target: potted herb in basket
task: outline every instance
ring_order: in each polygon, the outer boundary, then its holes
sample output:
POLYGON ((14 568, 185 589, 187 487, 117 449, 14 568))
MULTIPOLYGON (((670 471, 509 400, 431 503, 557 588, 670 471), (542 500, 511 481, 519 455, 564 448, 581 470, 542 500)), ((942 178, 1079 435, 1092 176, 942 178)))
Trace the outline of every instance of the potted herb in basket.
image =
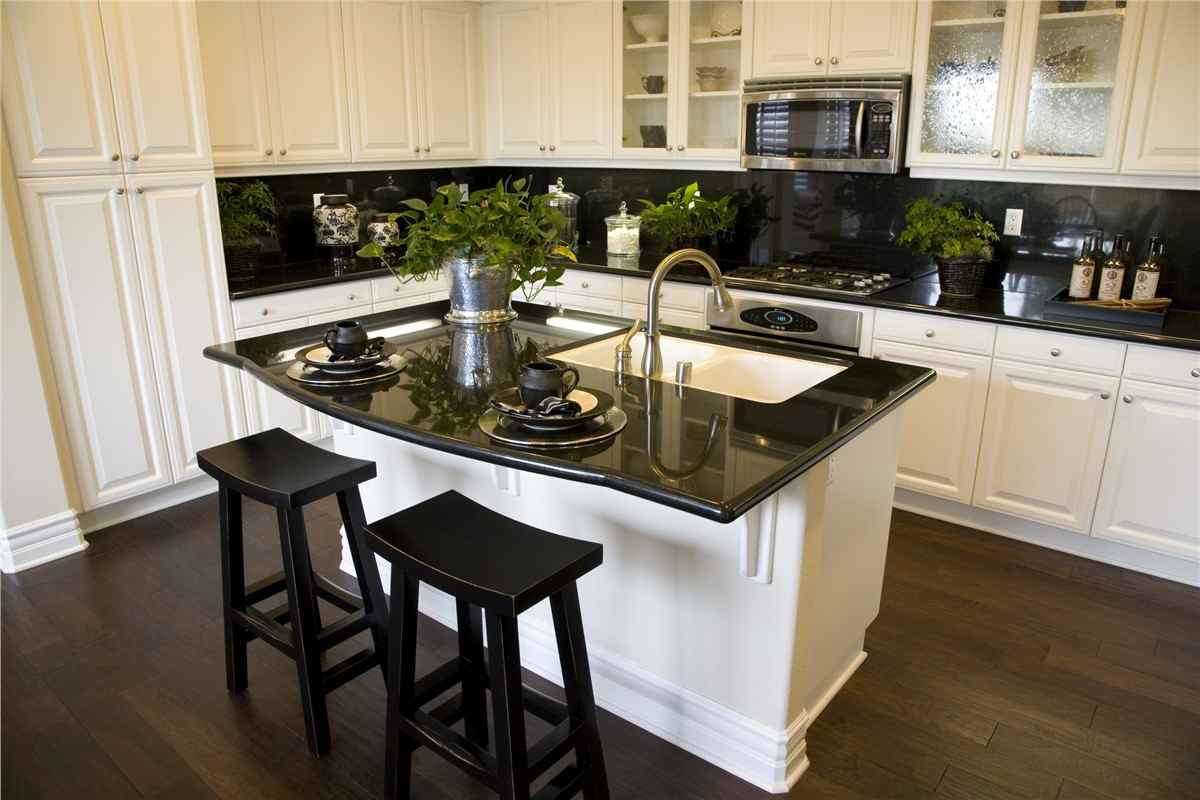
POLYGON ((993 257, 993 243, 999 238, 992 224, 958 201, 938 205, 926 197, 908 203, 906 214, 906 227, 897 240, 899 244, 933 257, 937 263, 941 291, 945 294, 968 297, 975 296, 982 285, 986 268, 993 257))
POLYGON ((410 223, 394 253, 372 242, 359 249, 358 256, 380 258, 401 282, 438 274, 444 268, 449 272, 451 312, 446 317, 451 322, 467 324, 510 321, 517 315, 511 310, 510 295, 520 287, 531 301, 544 286, 557 286, 566 266, 554 258, 576 261, 571 249, 555 243, 565 219, 548 204, 549 195, 530 195, 523 178, 509 184, 503 180, 495 186, 463 196, 455 183, 439 187, 429 204, 419 199, 404 200, 407 210, 389 215, 392 220, 403 218, 410 223))
POLYGON ((660 205, 646 200, 639 201, 645 206, 641 214, 642 226, 661 241, 666 249, 673 250, 682 247, 693 247, 706 251, 714 249, 717 235, 732 229, 736 221, 738 208, 732 195, 714 201, 702 197, 698 183, 694 182, 669 193, 660 205))
POLYGON ((277 231, 276 224, 278 213, 276 200, 269 186, 261 180, 244 181, 222 180, 216 183, 218 206, 227 273, 231 281, 243 281, 252 278, 257 270, 262 245, 257 236, 275 237, 277 231))

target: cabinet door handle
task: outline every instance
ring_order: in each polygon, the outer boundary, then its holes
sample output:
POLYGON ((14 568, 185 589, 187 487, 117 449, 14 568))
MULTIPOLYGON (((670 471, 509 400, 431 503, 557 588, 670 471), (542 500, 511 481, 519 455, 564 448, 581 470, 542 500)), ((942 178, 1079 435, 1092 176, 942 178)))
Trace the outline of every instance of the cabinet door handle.
POLYGON ((113 153, 111 157, 112 161, 116 162, 120 160, 120 154, 116 153, 113 153))
POLYGON ((144 193, 144 187, 138 187, 136 188, 136 192, 139 196, 140 195, 144 193))
POLYGON ((935 331, 932 329, 928 329, 924 332, 925 338, 933 338, 935 335, 935 331))
POLYGON ((431 147, 429 146, 425 146, 424 148, 424 152, 428 153, 431 151, 431 147))
POLYGON ((280 156, 286 156, 288 152, 286 148, 281 148, 279 152, 280 156))
POLYGON ((1015 159, 1019 159, 1020 155, 1020 151, 1016 150, 1012 150, 1010 153, 1010 157, 1015 160, 1015 159))
POLYGON ((124 195, 126 190, 122 187, 117 187, 114 192, 118 195, 124 195))
POLYGON ((1001 157, 1002 153, 1001 149, 993 149, 991 153, 992 157, 997 159, 1001 157))
POLYGON ((823 59, 821 57, 817 57, 813 60, 815 65, 820 65, 823 63, 823 59))
POLYGON ((347 297, 348 301, 353 301, 357 298, 355 294, 349 294, 347 297))
POLYGON ((130 160, 135 162, 139 160, 140 159, 140 155, 135 153, 130 155, 130 160))
POLYGON ((1109 392, 1105 391, 1101 392, 1099 396, 1102 400, 1106 400, 1110 399, 1111 395, 1109 392))
POLYGON ((549 146, 549 150, 552 152, 556 151, 556 145, 553 145, 553 144, 549 146))
POLYGON ((539 151, 544 151, 547 149, 546 146, 547 145, 541 144, 543 145, 539 145, 539 151))
POLYGON ((839 61, 838 57, 835 56, 830 58, 830 61, 831 65, 836 65, 840 62, 839 61))
POLYGON ((1122 397, 1122 401, 1127 404, 1131 404, 1133 401, 1133 397, 1130 395, 1125 395, 1122 397))
POLYGON ((1195 378, 1200 378, 1200 368, 1193 368, 1190 372, 1191 376, 1195 378))
POLYGON ((269 314, 269 309, 265 308, 263 308, 260 312, 261 317, 262 316, 268 316, 269 314))
POLYGON ((587 281, 583 281, 582 283, 581 281, 581 288, 585 289, 589 288, 589 284, 587 281))
POLYGON ((669 151, 673 151, 674 149, 674 147, 673 146, 668 144, 666 147, 666 150, 669 151))
POLYGON ((677 149, 681 152, 685 150, 685 146, 681 144, 682 145, 679 145, 677 149))
POLYGON ((1053 357, 1057 357, 1061 355, 1061 349, 1056 347, 1050 350, 1050 355, 1053 357))
POLYGON ((269 156, 273 155, 273 148, 268 148, 264 150, 265 154, 265 155, 269 156))

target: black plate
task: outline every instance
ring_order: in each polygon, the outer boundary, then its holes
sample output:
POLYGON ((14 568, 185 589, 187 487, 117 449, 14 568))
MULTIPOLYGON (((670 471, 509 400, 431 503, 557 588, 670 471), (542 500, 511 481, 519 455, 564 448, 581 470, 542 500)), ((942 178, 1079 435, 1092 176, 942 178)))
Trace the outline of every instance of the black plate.
POLYGON ((577 427, 605 413, 614 406, 614 398, 602 390, 580 387, 572 391, 568 398, 580 403, 584 410, 579 414, 572 416, 559 416, 545 417, 529 413, 521 400, 517 386, 496 393, 490 399, 488 404, 502 416, 532 430, 545 431, 563 430, 577 427), (518 409, 514 411, 507 407, 518 409))
POLYGON ((341 373, 347 374, 366 370, 376 366, 390 355, 389 349, 382 338, 375 338, 368 343, 369 348, 376 348, 355 358, 341 358, 334 360, 329 359, 331 354, 326 344, 318 344, 300 350, 296 356, 297 360, 322 371, 341 373))

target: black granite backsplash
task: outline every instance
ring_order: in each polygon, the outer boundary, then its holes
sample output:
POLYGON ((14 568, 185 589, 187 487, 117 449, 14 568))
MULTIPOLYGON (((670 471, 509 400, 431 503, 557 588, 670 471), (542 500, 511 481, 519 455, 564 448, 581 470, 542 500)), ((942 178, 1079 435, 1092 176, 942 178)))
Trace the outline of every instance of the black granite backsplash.
MULTIPOLYGON (((568 189, 580 195, 580 241, 603 247, 605 231, 603 218, 615 212, 622 199, 636 212, 640 199, 659 201, 674 188, 696 179, 708 198, 737 192, 744 205, 736 230, 717 244, 722 265, 776 261, 814 251, 844 252, 896 274, 919 274, 929 270, 929 261, 893 244, 904 225, 904 203, 922 195, 962 200, 977 209, 1001 231, 1006 208, 1024 208, 1022 237, 1001 237, 999 263, 990 280, 998 286, 1006 260, 1016 257, 1062 269, 1064 286, 1082 237, 1096 227, 1103 228, 1109 240, 1118 232, 1132 239, 1136 260, 1142 260, 1151 234, 1165 237, 1167 266, 1160 283, 1160 294, 1173 298, 1175 308, 1200 311, 1200 192, 1109 187, 916 179, 904 175, 892 176, 766 171, 735 172, 545 167, 531 168, 471 167, 467 168, 265 176, 281 205, 279 241, 266 243, 262 266, 286 271, 288 265, 323 258, 314 243, 311 215, 314 193, 347 193, 360 210, 363 228, 374 212, 395 210, 404 197, 430 198, 434 187, 450 182, 466 182, 474 189, 507 177, 529 176, 535 189, 543 192, 560 175, 568 189), (770 201, 752 202, 757 195, 770 201)), ((653 249, 653 242, 643 242, 643 249, 653 249)))

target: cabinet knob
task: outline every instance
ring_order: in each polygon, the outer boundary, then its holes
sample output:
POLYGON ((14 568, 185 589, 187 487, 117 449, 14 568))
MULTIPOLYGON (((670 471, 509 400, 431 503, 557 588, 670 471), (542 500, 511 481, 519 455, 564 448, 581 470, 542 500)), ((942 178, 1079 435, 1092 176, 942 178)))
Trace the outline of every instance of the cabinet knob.
POLYGON ((585 289, 589 288, 589 284, 587 281, 583 281, 582 283, 581 281, 581 288, 585 289))
POLYGON ((1102 400, 1106 400, 1110 399, 1111 395, 1109 392, 1105 391, 1101 392, 1099 396, 1102 400))
POLYGON ((666 148, 667 151, 673 151, 674 149, 675 148, 671 145, 667 145, 666 148))
POLYGON ((140 159, 140 155, 135 153, 129 156, 130 160, 135 162, 139 160, 140 159))
POLYGON ((431 151, 431 147, 429 146, 425 146, 424 148, 424 152, 428 153, 431 151))
POLYGON ((1125 395, 1122 397, 1122 401, 1127 404, 1131 404, 1133 401, 1133 397, 1130 395, 1125 395))
POLYGON ((138 186, 135 191, 139 195, 140 195, 144 193, 144 187, 143 187, 138 186))
POLYGON ((1194 368, 1190 371, 1190 375, 1195 378, 1200 378, 1200 368, 1194 368))
POLYGON ((823 64, 823 59, 820 57, 816 57, 814 60, 814 64, 819 65, 823 64))
POLYGON ((264 151, 266 156, 270 156, 274 153, 273 148, 268 148, 264 151))
POLYGON ((553 145, 553 144, 549 146, 549 150, 552 152, 556 151, 556 145, 553 145))
POLYGON ((992 157, 997 159, 1001 157, 1002 153, 1001 149, 993 149, 991 153, 992 157))
POLYGON ((1056 347, 1057 348, 1051 348, 1050 353, 1051 357, 1057 357, 1061 355, 1061 349, 1056 347))
POLYGON ((121 187, 117 187, 114 192, 118 195, 124 195, 126 190, 125 189, 121 187))
POLYGON ((111 160, 115 162, 120 160, 120 156, 117 152, 111 155, 111 160))
POLYGON ((547 149, 545 145, 543 144, 544 145, 539 145, 539 151, 544 151, 547 149))
POLYGON ((347 296, 347 300, 352 301, 356 299, 356 295, 354 294, 350 294, 347 296))
POLYGON ((1016 150, 1012 150, 1010 153, 1010 157, 1013 159, 1019 159, 1020 155, 1020 151, 1016 150))
POLYGON ((933 338, 935 335, 935 331, 932 329, 927 329, 924 333, 925 337, 929 338, 933 338))
POLYGON ((839 58, 835 56, 830 58, 830 63, 833 65, 837 65, 839 62, 839 58))
POLYGON ((280 156, 286 156, 288 152, 286 148, 281 148, 279 152, 280 156))
POLYGON ((682 145, 679 145, 677 149, 681 152, 685 150, 685 146, 681 144, 682 145))
POLYGON ((398 286, 394 286, 393 289, 393 293, 399 293, 400 291, 400 287, 398 286))
POLYGON ((266 308, 262 308, 260 312, 261 317, 262 316, 268 316, 269 312, 270 311, 266 308))

